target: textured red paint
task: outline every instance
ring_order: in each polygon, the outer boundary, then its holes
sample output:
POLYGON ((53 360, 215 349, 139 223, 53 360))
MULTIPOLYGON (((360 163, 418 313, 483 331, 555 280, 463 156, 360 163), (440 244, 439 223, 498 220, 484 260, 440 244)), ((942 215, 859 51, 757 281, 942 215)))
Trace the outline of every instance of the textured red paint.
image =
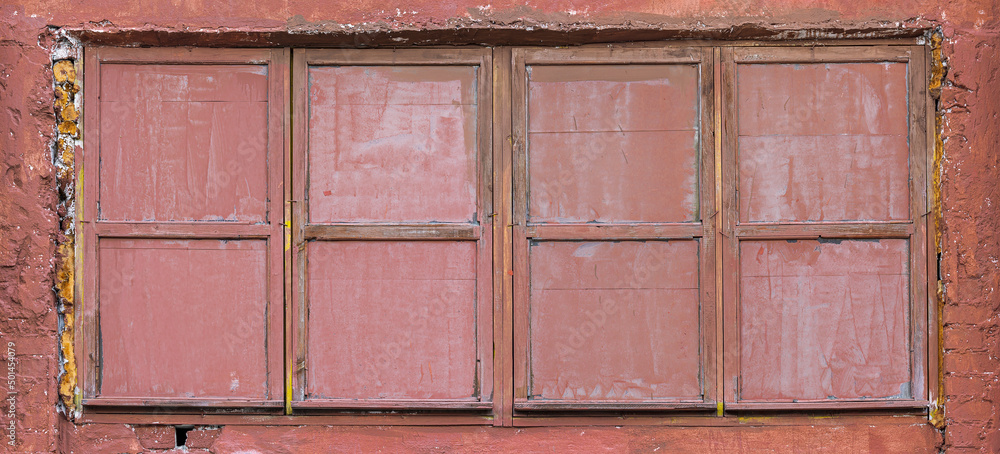
POLYGON ((530 334, 530 398, 537 399, 582 400, 701 400, 698 288, 698 246, 696 241, 637 242, 542 242, 531 247, 530 334))
POLYGON ((166 449, 176 447, 176 429, 171 426, 152 426, 141 425, 132 427, 142 447, 148 449, 166 449))
POLYGON ((740 399, 754 401, 774 401, 876 398, 911 398, 907 310, 909 303, 907 263, 908 257, 907 240, 845 241, 835 244, 804 240, 799 242, 776 241, 744 241, 741 245, 741 268, 740 316, 741 322, 740 399))
POLYGON ((1000 111, 1000 3, 990 0, 869 2, 857 0, 831 0, 821 4, 799 0, 664 2, 617 0, 597 3, 578 0, 547 1, 528 9, 511 0, 487 4, 467 1, 410 0, 388 8, 370 1, 330 3, 313 0, 242 2, 211 2, 144 0, 139 2, 27 0, 0 8, 0 201, 0 338, 15 342, 23 373, 18 376, 17 444, 12 452, 143 452, 134 431, 124 424, 74 425, 55 411, 56 321, 52 292, 55 246, 59 233, 56 188, 49 144, 53 120, 47 26, 142 28, 167 31, 204 28, 212 32, 226 28, 247 31, 322 28, 306 21, 359 25, 363 21, 380 22, 370 29, 449 27, 450 22, 517 27, 549 22, 568 24, 650 24, 657 27, 689 29, 753 24, 789 29, 846 28, 898 23, 940 25, 945 35, 944 55, 949 61, 949 74, 942 93, 945 142, 942 185, 942 275, 946 304, 942 317, 949 328, 981 333, 966 341, 944 340, 946 408, 976 400, 990 403, 962 414, 962 420, 950 418, 943 438, 927 425, 851 424, 714 428, 546 428, 521 430, 461 427, 417 428, 232 426, 223 428, 212 449, 218 453, 254 449, 264 452, 302 452, 355 451, 361 448, 404 451, 508 452, 570 450, 594 452, 665 449, 683 452, 816 451, 859 452, 938 452, 938 444, 953 452, 1000 452, 997 409, 1000 404, 1000 387, 997 382, 1000 298, 1000 273, 995 262, 1000 255, 997 196, 1000 167, 998 118, 1000 111))
POLYGON ((909 218, 907 118, 907 81, 905 64, 809 64, 801 65, 747 64, 738 66, 738 81, 740 218, 741 222, 872 220, 905 220, 909 218))
POLYGON ((690 222, 697 212, 697 171, 698 67, 689 65, 635 66, 547 66, 529 67, 528 122, 528 147, 530 196, 528 213, 530 222, 690 222))
POLYGON ((311 223, 348 222, 470 222, 476 218, 476 69, 472 67, 369 67, 313 67, 309 69, 309 122, 308 179, 309 217, 311 223))
POLYGON ((307 356, 308 365, 307 398, 394 399, 469 399, 475 395, 476 349, 475 329, 476 289, 476 245, 472 242, 312 242, 308 247, 307 293, 309 302, 307 356))
POLYGON ((100 247, 100 324, 103 356, 100 397, 214 398, 227 397, 267 399, 265 331, 266 289, 266 245, 264 241, 170 240, 130 240, 102 239, 100 247))
POLYGON ((221 220, 260 223, 266 220, 267 176, 267 75, 265 66, 158 65, 106 64, 101 67, 100 208, 99 219, 114 221, 160 221, 221 220))

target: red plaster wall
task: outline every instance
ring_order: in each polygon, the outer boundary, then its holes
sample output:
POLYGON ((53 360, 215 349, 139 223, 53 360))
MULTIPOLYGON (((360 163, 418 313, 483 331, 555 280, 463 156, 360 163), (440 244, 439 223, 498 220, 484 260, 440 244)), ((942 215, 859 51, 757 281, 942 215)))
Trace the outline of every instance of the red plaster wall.
POLYGON ((1000 296, 998 216, 1000 165, 1000 3, 993 0, 902 0, 898 1, 808 0, 610 0, 598 3, 581 0, 542 1, 526 7, 515 1, 427 0, 325 2, 314 0, 277 0, 209 2, 191 0, 81 1, 30 0, 23 4, 0 6, 0 317, 0 345, 15 342, 17 357, 17 446, 0 445, 13 452, 140 452, 166 446, 159 429, 118 425, 74 425, 56 412, 57 316, 54 293, 56 240, 60 234, 57 190, 50 146, 54 126, 48 26, 85 28, 102 26, 166 30, 230 28, 257 31, 281 31, 370 21, 372 30, 442 28, 450 25, 523 27, 539 23, 642 24, 672 28, 722 28, 747 23, 780 28, 845 28, 899 24, 941 25, 945 36, 944 53, 950 68, 942 96, 944 123, 942 270, 944 286, 946 429, 943 436, 929 425, 816 424, 791 427, 669 428, 637 427, 502 429, 485 428, 285 427, 229 426, 192 435, 197 448, 219 453, 251 449, 263 452, 325 452, 328 448, 348 452, 363 448, 395 448, 401 451, 433 451, 498 452, 568 450, 583 452, 651 451, 659 447, 674 452, 824 451, 847 452, 935 452, 940 444, 950 452, 1000 452, 1000 382, 996 379, 1000 366, 1000 296))

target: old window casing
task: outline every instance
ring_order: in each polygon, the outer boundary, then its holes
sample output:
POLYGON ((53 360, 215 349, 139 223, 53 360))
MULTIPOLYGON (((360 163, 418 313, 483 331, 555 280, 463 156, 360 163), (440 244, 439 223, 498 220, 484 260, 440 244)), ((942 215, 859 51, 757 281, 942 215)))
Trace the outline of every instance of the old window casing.
POLYGON ((84 359, 82 387, 84 405, 103 406, 164 405, 281 407, 283 401, 282 370, 283 261, 282 242, 284 72, 280 69, 288 55, 282 50, 132 49, 87 49, 84 176, 81 220, 84 249, 82 333, 76 357, 84 359))
POLYGON ((235 406, 271 413, 377 410, 466 414, 470 423, 508 424, 576 412, 679 411, 708 417, 718 410, 924 407, 928 393, 928 327, 926 188, 926 122, 923 47, 886 45, 848 47, 633 47, 353 50, 88 49, 82 232, 86 248, 82 342, 84 406, 235 406))

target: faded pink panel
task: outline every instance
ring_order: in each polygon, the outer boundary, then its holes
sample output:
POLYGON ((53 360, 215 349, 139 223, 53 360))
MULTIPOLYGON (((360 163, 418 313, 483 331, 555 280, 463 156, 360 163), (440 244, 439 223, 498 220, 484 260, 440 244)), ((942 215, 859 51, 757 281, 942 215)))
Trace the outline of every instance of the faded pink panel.
POLYGON ((267 398, 266 343, 266 242, 262 240, 221 241, 217 240, 146 240, 102 239, 99 246, 99 308, 101 344, 101 397, 220 398, 267 398))
POLYGON ((700 399, 702 394, 699 357, 698 242, 690 240, 675 241, 569 242, 536 242, 530 249, 530 325, 529 329, 530 397, 536 399, 589 400, 700 399))
POLYGON ((261 222, 266 221, 267 159, 267 67, 252 65, 110 65, 102 65, 100 117, 100 219, 116 221, 234 221, 261 222))
POLYGON ((737 66, 737 81, 739 134, 752 136, 773 135, 906 135, 908 127, 907 84, 907 63, 820 63, 816 64, 741 64, 737 66))
POLYGON ((552 133, 532 136, 529 161, 530 219, 534 222, 621 222, 632 221, 665 222, 694 220, 697 208, 697 159, 695 154, 696 136, 695 131, 643 131, 628 133, 552 133))
POLYGON ((834 64, 744 64, 738 66, 738 84, 740 220, 746 222, 876 220, 904 220, 909 218, 907 92, 906 63, 838 63, 834 64))
POLYGON ((314 223, 347 222, 468 222, 476 220, 477 147, 476 142, 476 68, 469 66, 387 66, 383 67, 310 67, 309 72, 309 121, 308 182, 309 222, 314 223))
POLYGON ((740 250, 740 319, 741 367, 740 398, 744 400, 769 401, 879 398, 912 398, 910 390, 908 252, 907 239, 796 241, 743 241, 740 250))
POLYGON ((403 241, 309 242, 306 291, 309 299, 307 393, 312 398, 392 399, 468 399, 478 394, 475 381, 476 364, 475 309, 476 290, 475 265, 476 243, 470 242, 403 241))
POLYGON ((528 113, 529 139, 528 155, 529 193, 529 219, 533 222, 680 222, 696 220, 698 195, 698 67, 691 65, 621 65, 577 66, 530 66, 528 113))
POLYGON ((744 222, 806 220, 908 220, 909 192, 908 147, 906 136, 872 136, 856 135, 800 136, 781 135, 739 137, 740 217, 744 222))
POLYGON ((551 132, 599 132, 687 130, 696 130, 698 126, 699 69, 696 65, 665 64, 661 65, 585 65, 529 66, 529 105, 528 110, 529 130, 536 133, 551 132))

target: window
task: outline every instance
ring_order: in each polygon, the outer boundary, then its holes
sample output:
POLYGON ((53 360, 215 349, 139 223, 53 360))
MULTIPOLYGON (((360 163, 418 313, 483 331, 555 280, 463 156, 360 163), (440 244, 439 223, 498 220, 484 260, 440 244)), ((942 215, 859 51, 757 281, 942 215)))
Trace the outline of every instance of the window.
POLYGON ((923 47, 901 44, 869 46, 712 46, 644 45, 565 48, 488 48, 244 50, 92 48, 87 51, 82 235, 86 250, 78 356, 83 362, 83 406, 94 411, 142 411, 152 405, 181 411, 364 416, 374 414, 466 424, 542 424, 559 415, 713 415, 725 411, 768 410, 924 408, 932 397, 934 297, 927 284, 935 272, 928 267, 926 79, 923 47))
POLYGON ((77 354, 84 359, 83 404, 93 406, 248 406, 262 408, 283 407, 283 262, 282 225, 285 77, 280 68, 288 57, 282 50, 134 49, 88 49, 85 73, 86 118, 82 221, 85 252, 83 322, 86 329, 77 354))
POLYGON ((302 138, 293 153, 293 184, 294 204, 293 265, 296 372, 294 408, 387 408, 492 409, 492 242, 488 219, 492 212, 490 182, 490 67, 488 50, 441 50, 305 50, 295 56, 296 128, 302 138))

